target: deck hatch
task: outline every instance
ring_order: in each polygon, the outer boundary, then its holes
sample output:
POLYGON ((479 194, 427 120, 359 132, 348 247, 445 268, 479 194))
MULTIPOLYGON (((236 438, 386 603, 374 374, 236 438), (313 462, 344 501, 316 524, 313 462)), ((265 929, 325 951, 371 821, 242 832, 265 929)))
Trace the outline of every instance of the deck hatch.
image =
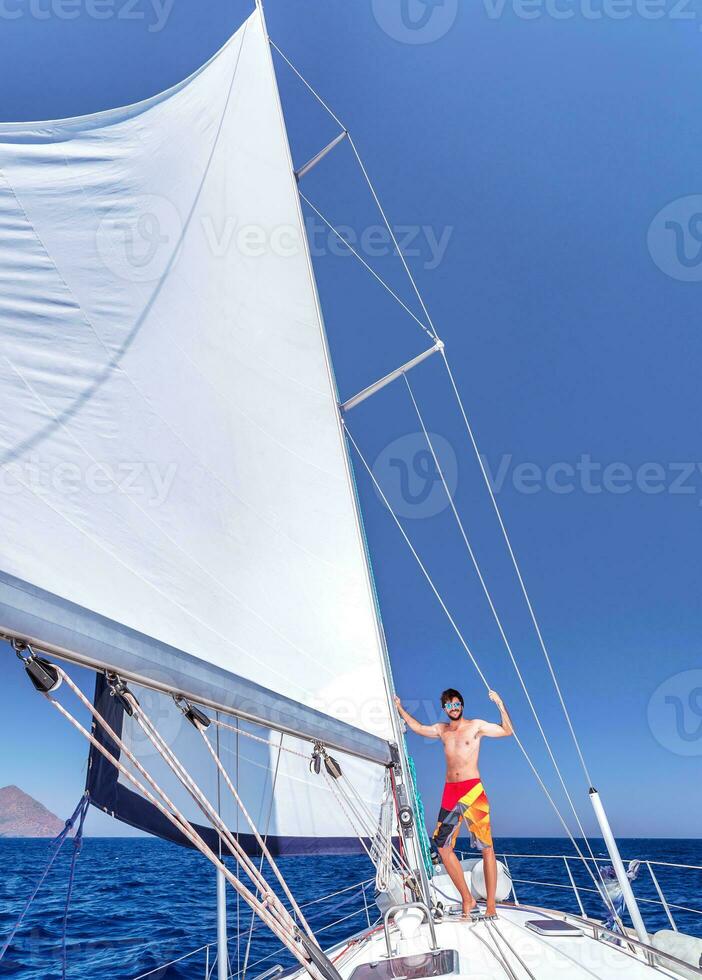
POLYGON ((577 927, 565 921, 557 919, 535 919, 526 921, 526 927, 541 936, 558 937, 579 937, 583 935, 582 931, 577 927))

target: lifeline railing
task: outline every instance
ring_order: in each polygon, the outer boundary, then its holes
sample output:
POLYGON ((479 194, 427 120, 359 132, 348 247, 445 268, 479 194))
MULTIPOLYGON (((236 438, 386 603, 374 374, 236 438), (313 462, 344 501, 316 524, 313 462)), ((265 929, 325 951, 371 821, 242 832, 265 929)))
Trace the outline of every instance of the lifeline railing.
MULTIPOLYGON (((597 889, 578 883, 573 872, 576 866, 594 859, 563 854, 530 854, 498 853, 497 857, 509 871, 512 883, 512 893, 515 904, 533 907, 533 902, 522 902, 519 896, 523 896, 521 886, 551 889, 570 892, 575 898, 582 919, 594 923, 585 908, 584 897, 599 896, 597 889), (520 861, 562 863, 567 883, 512 876, 513 864, 520 861)), ((702 910, 670 901, 665 893, 660 868, 702 873, 702 866, 652 860, 641 860, 640 867, 646 869, 658 899, 645 898, 638 893, 637 900, 643 906, 662 908, 673 931, 681 931, 674 912, 702 916, 702 910)), ((362 901, 358 907, 331 922, 315 928, 316 933, 322 933, 363 914, 370 929, 377 919, 366 894, 367 887, 373 884, 374 879, 368 879, 303 904, 301 908, 306 909, 342 895, 349 896, 341 903, 345 906, 357 890, 362 901)), ((216 941, 199 947, 177 958, 136 976, 132 980, 145 980, 155 977, 168 967, 196 957, 202 957, 205 980, 211 980, 216 966, 216 941)), ((246 965, 245 973, 254 980, 273 980, 285 968, 277 966, 260 974, 255 973, 256 968, 285 952, 281 945, 270 952, 246 965)), ((244 970, 235 970, 229 974, 230 980, 237 980, 244 975, 244 970)), ((604 866, 610 864, 609 857, 594 858, 597 863, 604 866)), ((475 857, 475 853, 458 851, 459 857, 475 857)), ((322 909, 317 916, 329 913, 322 909)), ((232 936, 230 944, 240 937, 232 936)), ((598 926, 605 933, 604 927, 598 926)))
MULTIPOLYGON (((521 905, 515 885, 570 891, 574 895, 582 918, 588 918, 583 901, 583 895, 601 896, 597 889, 582 884, 578 884, 570 866, 575 861, 575 866, 593 862, 592 858, 561 854, 517 854, 504 853, 496 855, 498 860, 502 861, 510 874, 512 882, 512 892, 515 904, 521 905), (563 884, 552 881, 513 877, 510 861, 534 861, 562 862, 564 867, 568 884, 563 884)), ((641 906, 654 906, 663 910, 673 931, 679 932, 680 928, 674 912, 702 916, 702 909, 694 908, 671 901, 665 894, 660 872, 662 868, 702 873, 702 866, 643 859, 639 859, 641 868, 645 868, 659 899, 647 898, 637 893, 637 900, 641 906), (657 875, 655 869, 660 869, 657 875)), ((607 857, 593 859, 599 865, 611 865, 611 860, 607 857)), ((463 857, 476 856, 463 852, 457 852, 463 857)))
MULTIPOLYGON (((369 929, 377 922, 377 916, 371 917, 371 909, 366 892, 367 887, 375 882, 370 878, 299 905, 301 909, 307 909, 343 895, 347 896, 336 908, 346 907, 356 896, 352 893, 358 892, 362 903, 351 911, 340 917, 319 927, 315 926, 316 933, 321 934, 347 921, 364 915, 369 929)), ((217 964, 217 942, 213 941, 198 947, 180 956, 137 975, 132 980, 146 980, 163 975, 163 971, 172 966, 197 957, 202 963, 204 970, 204 980, 212 980, 217 964)), ((228 972, 229 980, 235 980, 240 977, 250 976, 252 980, 273 980, 286 969, 278 964, 262 973, 255 972, 257 967, 284 953, 286 948, 279 943, 272 951, 253 961, 248 962, 244 968, 228 972)), ((307 917, 310 921, 323 915, 328 915, 330 911, 323 909, 307 917)), ((228 940, 230 944, 241 939, 243 934, 239 933, 228 940)), ((261 931, 261 926, 254 925, 253 933, 261 931)))

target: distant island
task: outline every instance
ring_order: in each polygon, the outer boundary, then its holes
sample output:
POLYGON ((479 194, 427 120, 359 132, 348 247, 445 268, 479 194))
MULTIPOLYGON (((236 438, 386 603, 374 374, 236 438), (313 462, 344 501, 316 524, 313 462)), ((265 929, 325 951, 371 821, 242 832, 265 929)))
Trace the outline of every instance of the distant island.
POLYGON ((58 835, 64 827, 64 822, 33 798, 14 785, 0 788, 0 838, 30 837, 35 838, 52 838, 58 835))

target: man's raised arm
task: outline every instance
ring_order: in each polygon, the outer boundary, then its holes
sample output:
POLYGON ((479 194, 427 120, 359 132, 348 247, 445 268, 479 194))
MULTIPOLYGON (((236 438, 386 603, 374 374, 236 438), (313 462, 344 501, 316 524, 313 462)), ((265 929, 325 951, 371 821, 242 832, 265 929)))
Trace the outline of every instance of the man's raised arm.
POLYGON ((479 726, 478 733, 482 736, 497 738, 510 736, 514 734, 514 729, 510 717, 502 700, 496 692, 490 690, 489 698, 495 703, 499 710, 501 715, 501 723, 497 724, 484 721, 480 721, 479 726))
POLYGON ((410 729, 416 734, 431 738, 441 738, 441 730, 444 726, 439 723, 429 726, 423 725, 418 722, 404 709, 398 696, 395 696, 394 700, 399 714, 407 724, 410 729))

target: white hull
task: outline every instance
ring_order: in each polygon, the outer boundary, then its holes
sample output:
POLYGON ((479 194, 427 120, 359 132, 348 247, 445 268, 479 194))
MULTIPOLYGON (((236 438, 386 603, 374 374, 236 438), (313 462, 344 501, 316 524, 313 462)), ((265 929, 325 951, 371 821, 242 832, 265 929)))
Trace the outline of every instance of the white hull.
MULTIPOLYGON (((702 972, 673 959, 651 947, 644 947, 634 941, 621 945, 604 931, 600 923, 551 910, 502 904, 498 908, 497 921, 466 922, 452 915, 434 926, 439 950, 455 950, 457 954, 457 971, 442 976, 459 976, 468 980, 577 980, 586 978, 602 980, 650 980, 655 976, 679 978, 700 977, 702 972), (544 919, 568 923, 579 931, 575 936, 538 936, 526 923, 544 919)), ((385 934, 382 928, 368 931, 328 952, 343 980, 349 980, 360 965, 377 963, 378 980, 384 973, 380 968, 388 958, 385 934)), ((393 958, 399 955, 416 957, 416 972, 405 967, 393 973, 398 978, 418 979, 427 975, 424 969, 430 949, 431 935, 425 923, 416 938, 410 941, 402 940, 397 929, 391 928, 389 933, 393 958)))

